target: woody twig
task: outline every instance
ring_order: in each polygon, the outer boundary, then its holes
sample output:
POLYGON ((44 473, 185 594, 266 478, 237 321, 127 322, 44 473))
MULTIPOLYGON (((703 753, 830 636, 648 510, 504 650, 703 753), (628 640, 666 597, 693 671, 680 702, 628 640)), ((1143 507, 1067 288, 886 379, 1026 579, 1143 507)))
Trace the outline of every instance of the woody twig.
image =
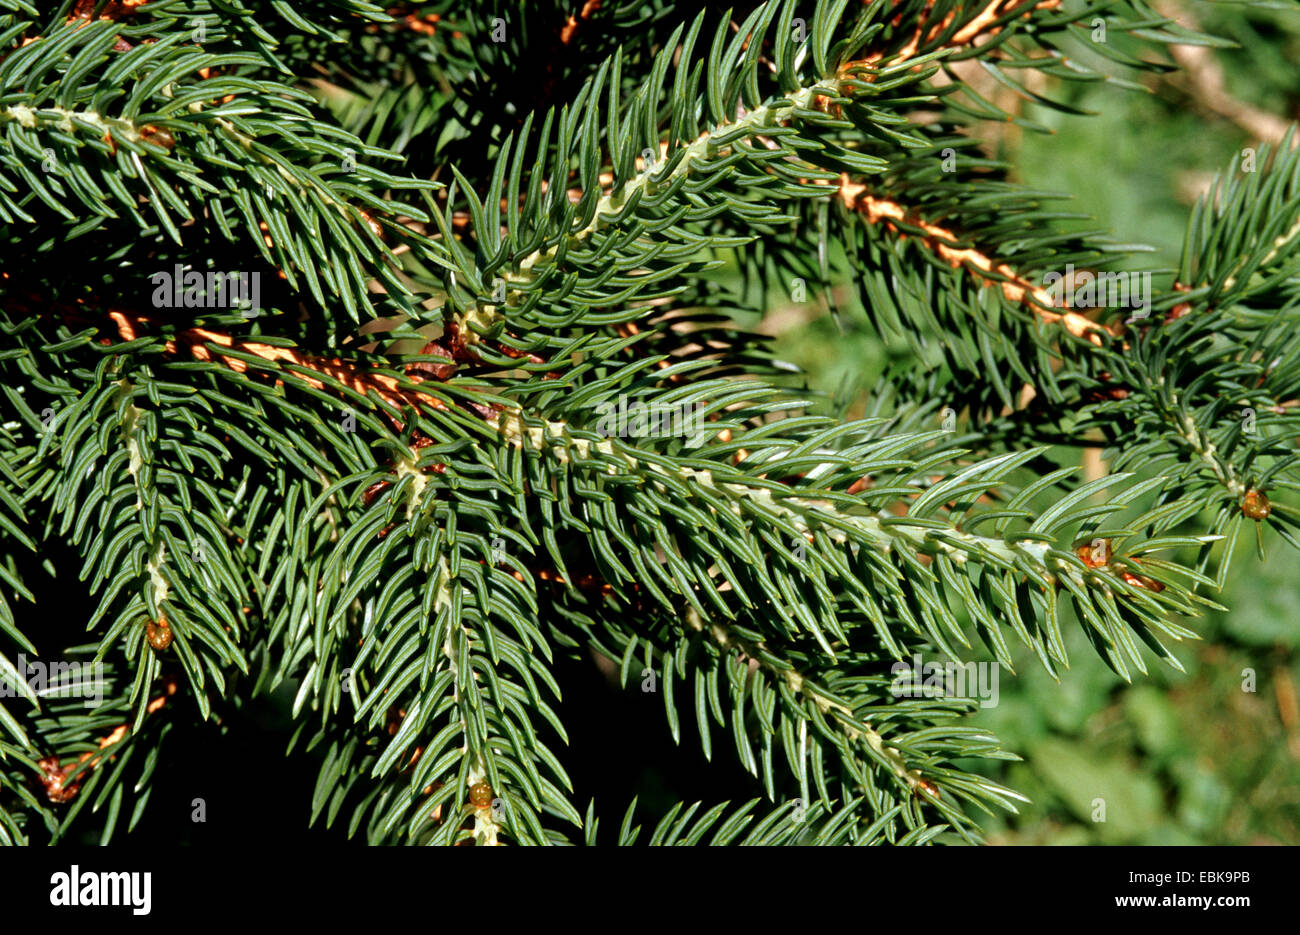
MULTIPOLYGON (((63 765, 60 758, 54 755, 43 758, 37 764, 42 771, 40 781, 50 802, 56 804, 64 804, 73 800, 76 796, 82 783, 101 762, 101 755, 84 752, 76 760, 63 765)), ((163 681, 162 694, 150 701, 146 708, 147 714, 154 714, 166 704, 168 698, 177 693, 178 685, 175 676, 169 676, 163 681)), ((115 746, 127 738, 131 730, 129 722, 118 725, 112 732, 98 739, 97 745, 101 752, 115 746)))

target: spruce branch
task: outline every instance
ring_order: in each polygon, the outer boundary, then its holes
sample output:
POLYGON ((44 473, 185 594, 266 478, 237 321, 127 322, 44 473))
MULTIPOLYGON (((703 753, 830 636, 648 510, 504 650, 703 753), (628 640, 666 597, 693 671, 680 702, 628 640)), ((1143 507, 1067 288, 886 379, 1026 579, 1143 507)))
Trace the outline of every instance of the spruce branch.
MULTIPOLYGON (((1047 104, 1013 73, 1127 82, 1073 58, 1082 13, 1055 0, 776 1, 685 20, 670 2, 493 5, 385 10, 369 2, 65 2, 52 14, 0 0, 0 334, 0 406, 0 680, 21 683, 8 655, 66 637, 26 612, 68 576, 91 600, 84 653, 114 667, 107 703, 87 717, 15 683, 23 703, 0 709, 0 841, 27 841, 39 821, 56 840, 84 806, 111 836, 121 810, 141 815, 162 736, 291 691, 295 754, 319 759, 310 817, 376 843, 543 844, 597 840, 597 803, 579 809, 559 663, 593 651, 616 665, 624 690, 638 662, 657 679, 672 739, 693 705, 704 756, 712 760, 720 728, 769 804, 675 805, 649 835, 650 843, 917 843, 978 839, 977 812, 1015 808, 1021 797, 962 763, 1010 758, 987 732, 964 725, 970 698, 898 696, 889 674, 912 653, 969 662, 979 638, 1004 670, 1015 662, 1008 628, 1055 677, 1068 663, 1064 633, 1071 614, 1103 660, 1126 680, 1182 640, 1228 566, 1209 557, 1250 519, 1291 538, 1300 363, 1295 344, 1296 157, 1288 144, 1260 174, 1227 177, 1194 217, 1182 267, 1142 321, 1061 308, 1033 275, 1069 263, 1099 267, 1134 251, 1091 232, 1061 233, 1046 194, 1023 190, 962 136, 973 120, 1006 118, 963 79, 962 61, 1047 104), (798 278, 828 286, 842 251, 871 325, 904 335, 919 352, 858 417, 802 380, 743 319, 766 310, 769 290, 798 278), (149 269, 218 269, 238 259, 275 279, 265 315, 246 320, 219 308, 150 304, 149 269), (682 432, 611 430, 607 413, 626 402, 694 416, 682 432), (1112 473, 1083 483, 1060 462, 1060 448, 1107 444, 1112 473), (961 156, 955 174, 935 167, 947 146, 961 156), (932 430, 940 405, 965 424, 932 430)), ((1144 43, 1211 42, 1132 2, 1103 0, 1086 10, 1144 43)), ((1098 48, 1112 64, 1160 71, 1165 65, 1098 48)), ((633 803, 616 840, 636 840, 633 803)))
POLYGON ((1118 336, 1123 329, 1115 325, 1106 327, 1074 311, 1061 313, 1053 310, 1055 303, 1047 290, 1018 275, 1010 266, 973 247, 960 247, 963 239, 953 232, 926 221, 894 201, 871 196, 866 185, 854 183, 846 173, 841 179, 839 195, 847 209, 861 213, 872 224, 885 224, 901 238, 916 236, 954 267, 964 267, 975 277, 997 285, 1011 303, 1027 303, 1034 315, 1047 324, 1058 324, 1073 336, 1101 346, 1103 333, 1118 336))

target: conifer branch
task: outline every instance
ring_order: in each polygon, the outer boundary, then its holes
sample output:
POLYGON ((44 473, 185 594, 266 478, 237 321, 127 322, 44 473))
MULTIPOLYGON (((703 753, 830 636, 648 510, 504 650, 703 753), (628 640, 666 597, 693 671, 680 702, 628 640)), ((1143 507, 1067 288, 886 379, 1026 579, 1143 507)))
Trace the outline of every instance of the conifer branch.
POLYGON ((859 212, 872 224, 884 223, 901 238, 918 236, 941 257, 955 267, 966 267, 975 278, 998 285, 1010 302, 1027 304, 1038 318, 1048 324, 1059 324, 1074 337, 1102 346, 1105 334, 1118 338, 1123 329, 1119 325, 1104 326, 1076 312, 1055 312, 1053 296, 1044 288, 1021 277, 1008 265, 974 248, 960 248, 961 238, 955 233, 910 213, 896 202, 871 195, 866 184, 853 183, 845 173, 839 187, 839 196, 848 210, 859 212))
MULTIPOLYGON (((25 0, 0 0, 0 368, 0 680, 21 683, 11 650, 93 654, 113 667, 103 706, 89 717, 22 684, 1 717, 0 842, 56 839, 93 820, 105 839, 143 814, 158 742, 185 717, 209 722, 292 685, 293 755, 317 757, 310 819, 377 843, 532 845, 597 840, 596 803, 580 813, 569 743, 588 743, 591 715, 560 703, 569 664, 593 653, 614 663, 621 688, 642 660, 676 743, 692 706, 706 759, 724 730, 768 803, 675 804, 653 820, 649 843, 923 843, 978 839, 978 811, 1015 808, 1021 796, 961 762, 1011 758, 986 731, 970 726, 971 698, 900 694, 892 670, 918 654, 960 665, 982 640, 1001 672, 1013 670, 1017 639, 1054 676, 1066 669, 1069 619, 1122 679, 1173 653, 1219 584, 1245 518, 1300 546, 1288 493, 1300 488, 1300 348, 1295 335, 1300 169, 1289 141, 1256 172, 1230 171, 1195 213, 1175 281, 1125 318, 1057 302, 1035 273, 1120 262, 1133 248, 1056 223, 1072 219, 980 152, 969 130, 977 120, 1032 122, 983 98, 962 61, 1048 108, 1057 79, 1131 84, 1132 71, 1170 68, 1133 50, 1182 41, 1221 45, 1127 0, 1090 5, 1125 42, 1070 51, 1088 35, 1076 9, 1054 0, 775 0, 685 20, 670 1, 533 3, 383 9, 367 0, 310 3, 67 2, 45 15, 25 0), (832 308, 858 332, 912 347, 861 405, 813 388, 752 325, 781 297, 811 309, 837 285, 862 301, 832 308), (253 264, 275 278, 272 300, 255 322, 218 303, 170 303, 144 285, 151 269, 210 270, 253 264), (1068 467, 1075 448, 1105 446, 1112 473, 1081 479, 1068 467), (91 609, 65 622, 44 608, 69 581, 91 609), (610 425, 629 406, 689 420, 610 425)), ((630 809, 616 840, 637 839, 630 809)))

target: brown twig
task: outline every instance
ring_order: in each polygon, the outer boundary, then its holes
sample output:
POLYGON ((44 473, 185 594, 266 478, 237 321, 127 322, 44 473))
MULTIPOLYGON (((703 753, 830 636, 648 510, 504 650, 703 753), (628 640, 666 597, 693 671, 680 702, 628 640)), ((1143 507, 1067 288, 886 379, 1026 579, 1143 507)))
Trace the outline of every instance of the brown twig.
MULTIPOLYGON (((40 781, 50 802, 63 805, 75 798, 82 782, 100 763, 100 755, 85 752, 74 762, 62 765, 59 756, 49 756, 37 761, 42 773, 40 781), (71 774, 79 770, 76 777, 67 782, 71 774), (88 766, 81 767, 89 760, 88 766)), ((154 714, 164 706, 168 698, 177 692, 178 686, 175 676, 168 676, 163 683, 163 694, 149 702, 146 708, 148 714, 154 714)), ((130 722, 119 725, 111 732, 98 740, 98 749, 102 751, 123 741, 130 732, 130 722)))
POLYGON ((964 266, 977 278, 986 284, 996 282, 1010 302, 1027 304, 1042 321, 1049 324, 1059 324, 1071 334, 1099 346, 1103 343, 1102 334, 1117 336, 1123 331, 1119 326, 1104 326, 1076 312, 1070 311, 1062 313, 1050 311, 1054 299, 1047 290, 1021 277, 1007 264, 977 249, 956 247, 952 244, 961 240, 956 233, 926 221, 897 202, 869 194, 865 185, 852 182, 846 173, 841 178, 839 194, 846 207, 861 214, 871 223, 883 223, 898 234, 900 239, 915 235, 900 228, 899 223, 922 230, 920 239, 955 268, 964 266))
MULTIPOLYGON (((1169 46, 1170 54, 1181 68, 1176 82, 1173 75, 1165 80, 1179 85, 1202 108, 1233 123, 1261 142, 1281 143, 1287 133, 1289 124, 1285 119, 1233 97, 1227 90, 1224 70, 1213 48, 1199 45, 1175 45, 1169 46)), ((1199 30, 1199 22, 1194 13, 1181 3, 1175 10, 1172 4, 1165 3, 1158 6, 1160 13, 1193 30, 1199 30)))
POLYGON ((580 23, 587 20, 602 7, 602 0, 586 0, 578 13, 569 17, 560 34, 560 41, 563 46, 570 44, 579 27, 580 23))
MULTIPOLYGON (((102 21, 117 21, 135 15, 139 7, 143 6, 150 0, 113 0, 100 11, 98 18, 102 21)), ((79 0, 69 15, 68 22, 78 18, 89 20, 94 14, 95 7, 98 0, 79 0)))
MULTIPOLYGON (((396 378, 383 374, 366 372, 354 362, 338 358, 326 358, 306 354, 296 349, 280 347, 237 338, 213 330, 196 327, 182 330, 166 340, 164 346, 167 353, 177 353, 184 349, 197 361, 218 360, 237 373, 247 372, 249 363, 241 358, 224 355, 208 346, 215 345, 253 355, 267 361, 291 365, 327 376, 363 395, 373 390, 380 398, 396 408, 423 403, 435 409, 447 409, 447 405, 436 397, 403 387, 396 378)), ((109 315, 116 325, 123 341, 130 341, 139 336, 139 326, 151 324, 149 317, 122 310, 112 310, 109 315)), ((326 382, 298 373, 299 377, 315 389, 328 389, 326 382)), ((282 385, 283 381, 277 377, 276 386, 282 385)))

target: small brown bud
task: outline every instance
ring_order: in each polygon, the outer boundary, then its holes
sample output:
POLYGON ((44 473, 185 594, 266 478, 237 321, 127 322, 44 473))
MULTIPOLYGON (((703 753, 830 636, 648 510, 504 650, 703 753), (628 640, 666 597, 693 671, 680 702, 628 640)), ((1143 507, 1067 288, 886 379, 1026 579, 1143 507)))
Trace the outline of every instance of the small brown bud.
POLYGON ((145 125, 140 130, 140 137, 142 141, 155 144, 161 146, 166 149, 171 150, 175 145, 175 141, 171 133, 165 129, 159 128, 152 125, 145 125))
POLYGON ((49 801, 56 804, 61 804, 70 801, 75 797, 80 785, 80 779, 65 786, 64 782, 67 774, 71 772, 74 766, 63 767, 57 757, 52 756, 41 759, 38 764, 42 771, 43 775, 40 780, 45 789, 46 795, 49 801))
POLYGON ((1271 511, 1271 506, 1267 498, 1261 491, 1251 488, 1244 496, 1241 507, 1242 513, 1247 517, 1257 521, 1261 521, 1268 517, 1271 511))
POLYGON ((150 621, 146 627, 146 636, 150 646, 157 652, 165 651, 171 644, 173 636, 170 626, 165 617, 160 617, 157 623, 150 621))
POLYGON ((941 793, 937 785, 925 779, 919 779, 917 783, 917 789, 928 793, 937 799, 941 797, 941 793))
POLYGON ((470 802, 477 809, 485 809, 490 808, 494 797, 493 791, 490 785, 485 782, 479 782, 470 787, 469 794, 470 802))
POLYGON ((1124 581, 1132 586, 1149 590, 1157 593, 1165 589, 1165 585, 1146 576, 1133 574, 1124 570, 1120 575, 1124 581))

